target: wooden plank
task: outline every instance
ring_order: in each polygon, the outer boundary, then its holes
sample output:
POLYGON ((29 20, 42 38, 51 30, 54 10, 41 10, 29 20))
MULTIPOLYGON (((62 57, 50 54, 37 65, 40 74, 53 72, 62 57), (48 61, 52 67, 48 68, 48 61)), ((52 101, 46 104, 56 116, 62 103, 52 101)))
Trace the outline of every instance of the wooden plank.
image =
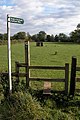
MULTIPOLYGON (((65 70, 65 67, 62 67, 62 66, 30 66, 30 62, 29 62, 29 69, 54 69, 54 70, 65 70)), ((27 64, 26 63, 18 63, 18 65, 19 67, 27 67, 27 64)), ((26 57, 25 59, 27 59, 26 57)), ((27 52, 26 52, 27 53, 27 52)), ((30 56, 30 55, 29 56, 30 56)), ((29 59, 30 59, 30 58, 29 59)), ((26 61, 26 60, 25 60, 26 61)), ((30 61, 30 60, 29 60, 30 61)))
POLYGON ((65 79, 61 78, 63 79, 57 78, 53 79, 55 78, 36 78, 30 77, 29 80, 34 81, 43 81, 56 82, 65 82, 65 79))
MULTIPOLYGON (((27 75, 27 73, 20 73, 12 72, 11 75, 13 76, 26 77, 27 75)), ((0 76, 4 75, 5 76, 9 74, 6 72, 4 73, 0 73, 0 76)))
POLYGON ((65 70, 65 67, 57 66, 29 66, 29 69, 48 69, 61 70, 65 70))
POLYGON ((44 82, 44 85, 43 94, 47 94, 51 95, 51 82, 44 82))
POLYGON ((80 78, 76 78, 76 82, 80 82, 80 78))
POLYGON ((80 71, 80 67, 76 67, 76 71, 80 71))
POLYGON ((67 62, 65 65, 65 94, 68 94, 68 86, 69 74, 69 64, 67 62))
POLYGON ((75 89, 76 92, 80 92, 80 89, 75 89))
POLYGON ((12 73, 12 77, 13 76, 25 77, 27 76, 27 73, 14 73, 16 72, 12 73))
MULTIPOLYGON (((25 63, 18 63, 18 66, 21 67, 27 67, 27 64, 25 63)), ((25 59, 25 61, 26 61, 26 60, 25 59)))
POLYGON ((5 73, 0 73, 0 77, 4 75, 4 76, 8 75, 8 72, 3 72, 5 73))

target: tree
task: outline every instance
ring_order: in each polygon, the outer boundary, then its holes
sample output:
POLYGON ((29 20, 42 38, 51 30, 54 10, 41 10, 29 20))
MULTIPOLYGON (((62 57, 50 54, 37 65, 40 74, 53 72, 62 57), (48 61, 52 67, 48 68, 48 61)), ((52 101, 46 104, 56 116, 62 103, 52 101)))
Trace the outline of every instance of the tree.
POLYGON ((67 34, 66 36, 64 33, 60 33, 58 37, 60 42, 67 42, 68 40, 67 34))
POLYGON ((18 32, 18 33, 13 35, 13 39, 25 39, 26 37, 26 33, 24 32, 18 32))
POLYGON ((31 34, 30 36, 29 32, 27 32, 27 40, 29 40, 30 42, 31 38, 31 34))
POLYGON ((37 34, 38 41, 45 41, 46 35, 47 34, 43 31, 40 31, 39 34, 37 34))
POLYGON ((35 35, 32 35, 31 39, 36 42, 37 42, 38 38, 37 40, 37 34, 33 34, 35 35))
POLYGON ((24 32, 20 32, 16 34, 18 34, 18 39, 25 39, 26 37, 26 33, 24 32))
POLYGON ((78 30, 75 30, 70 33, 70 37, 71 41, 75 42, 80 43, 80 29, 76 29, 78 30))
POLYGON ((53 42, 54 40, 54 36, 52 35, 46 35, 46 41, 49 42, 53 42))
POLYGON ((70 35, 70 40, 73 42, 80 43, 80 23, 79 23, 76 28, 77 28, 77 29, 71 32, 70 35))
POLYGON ((3 34, 0 33, 0 40, 3 40, 3 34))
POLYGON ((55 35, 54 41, 57 42, 59 41, 59 39, 58 35, 55 35))
POLYGON ((7 33, 4 33, 3 35, 3 39, 5 40, 9 39, 7 37, 7 33))
POLYGON ((80 22, 77 26, 77 29, 80 29, 80 22))
POLYGON ((51 38, 51 42, 54 42, 54 35, 52 33, 51 38))
POLYGON ((47 42, 50 42, 51 41, 51 37, 52 36, 48 35, 46 37, 47 42))

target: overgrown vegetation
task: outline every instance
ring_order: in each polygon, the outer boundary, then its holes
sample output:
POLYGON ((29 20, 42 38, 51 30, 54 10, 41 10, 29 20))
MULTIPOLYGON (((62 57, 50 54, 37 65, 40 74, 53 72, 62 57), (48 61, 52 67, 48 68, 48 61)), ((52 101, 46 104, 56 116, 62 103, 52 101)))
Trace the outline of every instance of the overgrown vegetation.
MULTIPOLYGON (((55 92, 52 91, 52 95, 51 96, 47 96, 43 95, 43 82, 33 82, 29 83, 31 84, 29 89, 26 88, 25 80, 21 79, 19 84, 17 86, 16 79, 17 78, 13 78, 13 92, 10 96, 8 93, 9 89, 8 77, 2 76, 0 79, 0 119, 3 120, 27 120, 25 119, 30 120, 79 120, 80 118, 80 96, 79 94, 74 97, 67 95, 66 97, 66 95, 55 92)), ((79 63, 80 57, 79 55, 80 45, 74 44, 60 44, 54 43, 56 44, 48 43, 44 43, 44 46, 42 47, 36 47, 36 45, 35 43, 31 43, 30 47, 31 53, 31 65, 57 65, 64 66, 64 65, 67 61, 70 65, 71 63, 71 57, 76 55, 76 56, 78 59, 77 63, 78 67, 80 65, 79 63), (57 51, 57 53, 55 56, 55 51, 57 51)), ((15 70, 14 65, 15 67, 15 61, 25 62, 24 49, 24 44, 12 44, 12 68, 13 72, 15 70)), ((29 72, 31 72, 31 76, 46 77, 63 77, 64 73, 59 71, 58 72, 54 71, 45 71, 33 70, 29 72)), ((0 71, 6 71, 7 69, 7 53, 7 47, 5 44, 4 46, 0 46, 0 71)), ((52 90, 58 89, 59 90, 63 89, 62 83, 59 84, 55 83, 53 84, 52 85, 52 90)), ((20 68, 22 69, 19 70, 24 72, 24 69, 20 68)), ((78 89, 80 87, 79 83, 78 85, 78 89)), ((78 75, 79 77, 80 73, 78 73, 78 75)))
POLYGON ((9 91, 8 87, 8 82, 5 82, 8 80, 7 77, 2 76, 0 81, 0 85, 2 85, 2 90, 0 90, 0 96, 3 94, 3 98, 0 97, 0 101, 1 101, 0 108, 0 119, 3 120, 27 120, 61 120, 79 120, 80 118, 80 101, 79 96, 74 97, 74 98, 71 96, 67 96, 63 94, 56 93, 52 93, 52 95, 51 96, 47 96, 43 95, 43 91, 41 90, 36 91, 31 89, 32 88, 26 89, 25 83, 23 81, 18 85, 17 86, 15 79, 13 82, 13 93, 10 95, 6 93, 9 91))

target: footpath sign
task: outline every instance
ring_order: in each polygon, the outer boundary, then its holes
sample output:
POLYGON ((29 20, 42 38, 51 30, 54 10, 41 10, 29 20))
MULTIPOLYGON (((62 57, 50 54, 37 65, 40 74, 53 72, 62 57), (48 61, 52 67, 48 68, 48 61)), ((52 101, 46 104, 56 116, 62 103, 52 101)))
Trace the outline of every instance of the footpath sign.
POLYGON ((20 18, 12 17, 10 17, 10 23, 12 23, 23 24, 24 22, 24 20, 20 18))
POLYGON ((23 24, 24 22, 24 20, 20 18, 12 17, 11 18, 8 14, 7 17, 7 29, 8 43, 8 67, 9 81, 9 93, 13 92, 12 91, 12 86, 11 73, 11 51, 10 38, 10 23, 12 23, 23 24))

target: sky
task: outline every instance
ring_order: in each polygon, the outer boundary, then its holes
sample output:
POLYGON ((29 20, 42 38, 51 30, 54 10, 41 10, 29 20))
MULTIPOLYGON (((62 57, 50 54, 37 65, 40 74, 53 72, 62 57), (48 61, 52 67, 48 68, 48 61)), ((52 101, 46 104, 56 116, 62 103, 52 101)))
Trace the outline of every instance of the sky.
POLYGON ((6 33, 7 31, 7 13, 8 15, 9 13, 10 17, 16 17, 24 19, 24 24, 17 24, 11 23, 10 26, 11 35, 16 34, 18 32, 23 31, 27 33, 28 31, 31 35, 36 34, 40 31, 44 31, 48 34, 52 34, 55 35, 60 33, 64 33, 68 35, 73 31, 75 30, 78 23, 80 23, 80 0, 0 0, 0 33, 6 33))

